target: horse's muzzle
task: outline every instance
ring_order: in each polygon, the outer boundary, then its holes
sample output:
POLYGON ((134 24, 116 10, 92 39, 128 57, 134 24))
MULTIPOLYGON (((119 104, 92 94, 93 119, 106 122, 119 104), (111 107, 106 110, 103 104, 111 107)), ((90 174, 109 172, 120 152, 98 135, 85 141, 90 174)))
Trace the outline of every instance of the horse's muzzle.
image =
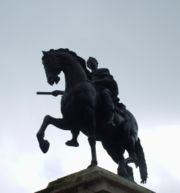
POLYGON ((55 83, 57 84, 59 82, 60 78, 57 76, 49 76, 48 78, 48 82, 51 86, 52 85, 55 83))

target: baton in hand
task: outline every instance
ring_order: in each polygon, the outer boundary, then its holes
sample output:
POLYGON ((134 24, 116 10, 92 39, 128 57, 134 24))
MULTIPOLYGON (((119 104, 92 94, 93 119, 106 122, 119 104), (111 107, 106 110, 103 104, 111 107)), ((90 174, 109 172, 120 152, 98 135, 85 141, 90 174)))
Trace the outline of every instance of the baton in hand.
POLYGON ((39 91, 35 93, 38 95, 51 95, 56 96, 65 94, 64 93, 64 91, 56 90, 52 92, 43 92, 39 91))

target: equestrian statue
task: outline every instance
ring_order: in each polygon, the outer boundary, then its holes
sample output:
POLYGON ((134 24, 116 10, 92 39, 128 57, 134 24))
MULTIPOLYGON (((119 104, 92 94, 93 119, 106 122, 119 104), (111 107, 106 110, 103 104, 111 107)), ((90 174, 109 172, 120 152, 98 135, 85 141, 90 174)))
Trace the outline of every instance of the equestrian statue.
POLYGON ((43 51, 42 61, 47 79, 47 82, 51 85, 60 81, 59 73, 63 72, 65 79, 65 91, 56 90, 52 92, 37 92, 37 94, 50 94, 54 96, 62 95, 61 106, 62 118, 55 118, 49 115, 45 116, 42 124, 37 134, 37 138, 39 143, 40 148, 44 154, 48 151, 50 144, 44 137, 46 128, 51 124, 60 129, 72 131, 72 139, 67 141, 65 145, 79 147, 78 138, 79 133, 81 132, 87 136, 91 151, 91 161, 89 167, 97 166, 96 145, 96 141, 101 141, 102 145, 110 156, 118 165, 117 174, 129 180, 134 182, 133 172, 132 167, 129 166, 129 163, 134 163, 139 168, 141 179, 141 183, 146 183, 147 177, 147 167, 144 152, 138 136, 138 126, 135 118, 133 115, 120 100, 118 97, 118 87, 116 82, 110 72, 107 68, 98 68, 98 62, 95 58, 91 57, 86 61, 74 52, 67 49, 60 48, 56 50, 52 49, 48 51, 43 51), (126 150, 129 156, 128 158, 123 157, 126 150))

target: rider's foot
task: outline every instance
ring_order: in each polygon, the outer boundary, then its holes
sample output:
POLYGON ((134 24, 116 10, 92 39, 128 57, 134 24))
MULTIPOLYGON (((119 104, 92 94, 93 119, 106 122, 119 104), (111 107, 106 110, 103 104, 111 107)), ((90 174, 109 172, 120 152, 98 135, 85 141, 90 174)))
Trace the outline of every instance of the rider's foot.
POLYGON ((80 144, 76 141, 74 140, 70 140, 65 143, 65 144, 69 146, 71 146, 78 147, 79 145, 80 144))

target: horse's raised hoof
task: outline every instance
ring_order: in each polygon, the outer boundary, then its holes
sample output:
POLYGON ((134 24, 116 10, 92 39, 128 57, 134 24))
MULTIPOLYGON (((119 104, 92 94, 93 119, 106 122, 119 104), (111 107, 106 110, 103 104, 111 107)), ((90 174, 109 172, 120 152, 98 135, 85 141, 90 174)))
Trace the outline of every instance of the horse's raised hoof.
POLYGON ((72 140, 70 140, 65 143, 68 147, 69 146, 78 147, 79 145, 79 143, 72 140))
POLYGON ((49 149, 50 143, 46 140, 42 140, 40 144, 39 143, 40 147, 40 148, 43 153, 47 153, 47 152, 49 149))

